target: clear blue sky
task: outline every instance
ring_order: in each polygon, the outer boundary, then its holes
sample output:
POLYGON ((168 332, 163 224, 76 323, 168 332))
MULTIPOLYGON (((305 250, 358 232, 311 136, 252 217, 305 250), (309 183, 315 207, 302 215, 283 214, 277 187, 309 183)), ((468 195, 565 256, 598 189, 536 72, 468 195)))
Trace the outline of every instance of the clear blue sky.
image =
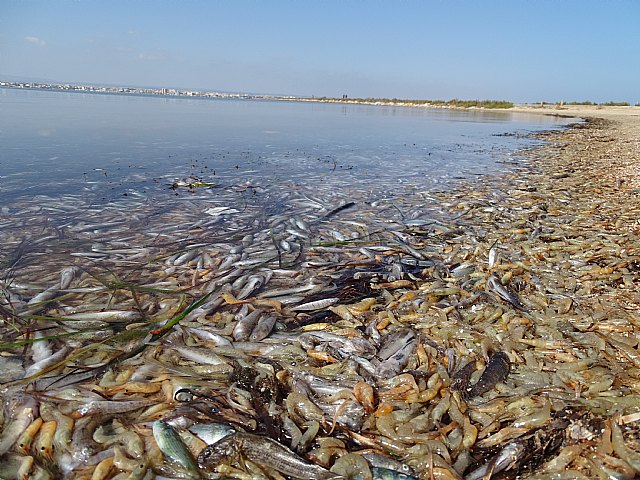
POLYGON ((520 102, 574 100, 640 102, 640 0, 537 0, 362 1, 348 0, 285 1, 233 0, 224 1, 49 0, 0 0, 0 78, 48 79, 61 82, 153 86, 300 95, 364 97, 502 99, 520 102))

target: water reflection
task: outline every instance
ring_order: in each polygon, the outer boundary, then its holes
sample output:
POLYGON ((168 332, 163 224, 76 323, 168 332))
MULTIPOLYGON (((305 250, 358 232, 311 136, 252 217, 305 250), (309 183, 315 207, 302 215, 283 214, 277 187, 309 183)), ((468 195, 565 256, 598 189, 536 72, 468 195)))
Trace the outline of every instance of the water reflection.
POLYGON ((526 141, 519 138, 495 135, 507 132, 522 132, 551 127, 567 121, 508 113, 321 103, 165 98, 156 97, 105 95, 0 89, 0 140, 3 145, 0 162, 3 173, 19 180, 3 183, 3 201, 34 191, 45 193, 72 191, 85 188, 88 177, 94 182, 90 188, 108 198, 140 190, 155 192, 154 179, 194 175, 206 177, 223 176, 235 182, 271 183, 287 179, 303 182, 323 174, 328 182, 338 176, 347 182, 371 181, 395 183, 400 179, 409 179, 424 188, 445 183, 452 178, 488 173, 500 168, 496 161, 526 141), (97 168, 110 173, 92 178, 97 168))

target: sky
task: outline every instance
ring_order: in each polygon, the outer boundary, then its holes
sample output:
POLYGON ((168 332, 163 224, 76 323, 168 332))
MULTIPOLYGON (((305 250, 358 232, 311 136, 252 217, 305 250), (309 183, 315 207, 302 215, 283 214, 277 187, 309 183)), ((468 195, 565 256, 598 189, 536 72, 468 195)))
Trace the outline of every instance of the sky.
POLYGON ((0 0, 0 80, 46 80, 65 83, 144 86, 219 91, 310 96, 433 99, 502 99, 516 102, 563 101, 640 101, 640 0, 424 0, 368 1, 344 0, 286 1, 230 0, 226 1, 176 0, 0 0))

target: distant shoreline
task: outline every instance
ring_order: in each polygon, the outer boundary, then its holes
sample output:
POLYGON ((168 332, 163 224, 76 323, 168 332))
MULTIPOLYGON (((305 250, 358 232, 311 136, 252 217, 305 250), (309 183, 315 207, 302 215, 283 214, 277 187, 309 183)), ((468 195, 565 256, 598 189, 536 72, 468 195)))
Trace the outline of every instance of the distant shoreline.
POLYGON ((498 100, 451 100, 447 101, 433 100, 406 100, 375 98, 351 98, 305 97, 278 95, 189 90, 181 89, 114 86, 104 86, 5 81, 0 80, 0 88, 23 90, 52 91, 52 92, 120 95, 171 98, 208 99, 229 99, 308 102, 400 107, 478 111, 497 111, 531 113, 569 117, 579 116, 622 115, 640 115, 640 106, 619 106, 578 104, 520 103, 498 100))
POLYGON ((591 105, 582 104, 578 105, 544 104, 532 104, 526 103, 516 104, 512 107, 506 108, 463 107, 445 103, 419 103, 408 101, 399 102, 374 99, 370 101, 359 99, 297 98, 296 101, 327 103, 339 103, 359 105, 392 106, 417 108, 446 109, 472 111, 498 111, 522 113, 531 113, 567 117, 598 117, 623 116, 640 116, 640 106, 625 106, 591 105))

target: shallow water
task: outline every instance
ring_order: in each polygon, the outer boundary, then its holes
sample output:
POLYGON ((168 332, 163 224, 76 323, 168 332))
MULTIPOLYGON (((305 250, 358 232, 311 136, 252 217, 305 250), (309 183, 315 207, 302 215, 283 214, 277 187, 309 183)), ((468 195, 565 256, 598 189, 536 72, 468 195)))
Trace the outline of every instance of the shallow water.
POLYGON ((567 124, 567 119, 494 112, 436 110, 355 105, 266 101, 183 99, 0 89, 0 224, 3 240, 0 249, 7 275, 31 279, 43 270, 56 274, 70 264, 110 263, 112 257, 101 252, 106 248, 118 250, 122 246, 147 249, 148 262, 163 252, 217 242, 232 247, 242 235, 260 232, 290 217, 322 226, 304 243, 329 242, 393 229, 401 225, 445 220, 447 210, 431 193, 455 188, 456 180, 504 171, 517 165, 516 149, 534 143, 520 134, 567 124), (333 209, 351 202, 356 205, 340 217, 367 225, 367 234, 352 226, 321 220, 333 209), (201 180, 207 186, 187 187, 201 180))
POLYGON ((433 110, 413 108, 270 101, 185 99, 134 96, 106 95, 0 89, 0 164, 3 203, 7 205, 21 195, 56 195, 83 192, 96 194, 92 201, 110 200, 130 193, 166 197, 168 184, 177 178, 195 176, 220 184, 258 184, 264 187, 290 180, 305 182, 313 181, 357 187, 359 181, 379 185, 383 182, 391 189, 399 183, 409 182, 423 189, 450 183, 453 179, 498 171, 510 152, 530 142, 513 136, 498 136, 505 133, 525 133, 569 123, 567 119, 496 112, 433 110))

